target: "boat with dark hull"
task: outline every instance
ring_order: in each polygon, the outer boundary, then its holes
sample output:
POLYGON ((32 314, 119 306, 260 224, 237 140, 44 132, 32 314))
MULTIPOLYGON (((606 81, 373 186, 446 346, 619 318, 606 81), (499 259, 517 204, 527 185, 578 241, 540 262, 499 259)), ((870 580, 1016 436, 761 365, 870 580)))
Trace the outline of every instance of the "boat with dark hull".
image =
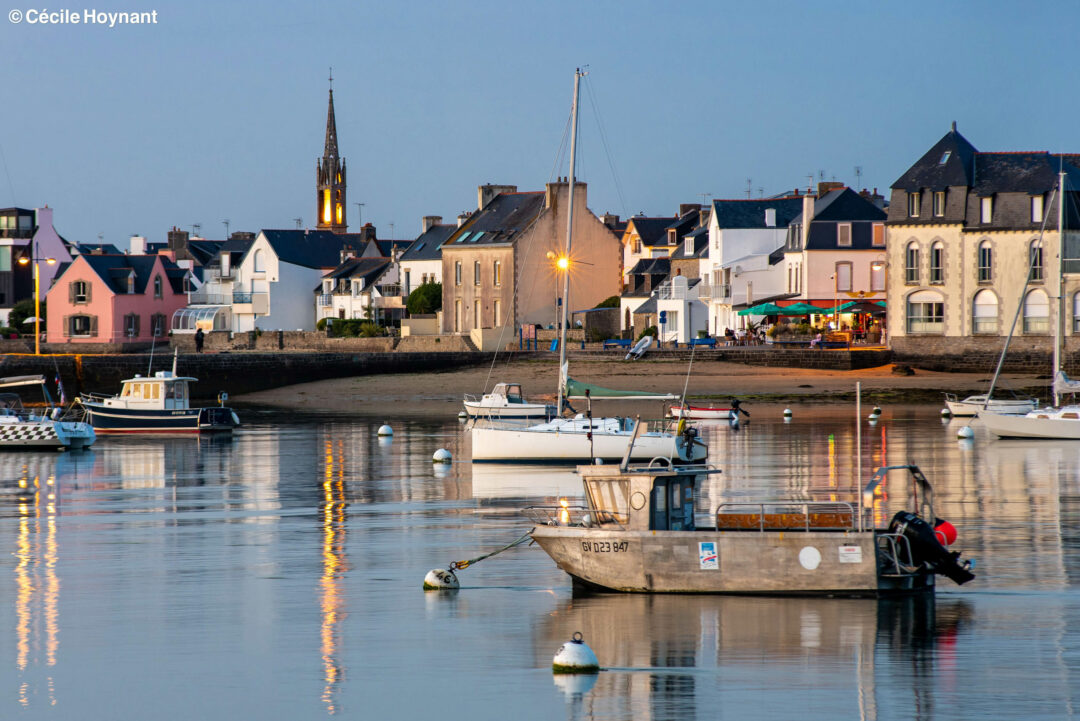
POLYGON ((98 433, 185 433, 230 432, 241 423, 233 410, 223 405, 228 396, 223 393, 219 395, 221 406, 191 407, 189 400, 189 383, 197 381, 192 377, 176 376, 174 371, 158 371, 154 376, 144 377, 139 375, 123 381, 121 392, 112 396, 85 394, 79 399, 88 421, 98 433))

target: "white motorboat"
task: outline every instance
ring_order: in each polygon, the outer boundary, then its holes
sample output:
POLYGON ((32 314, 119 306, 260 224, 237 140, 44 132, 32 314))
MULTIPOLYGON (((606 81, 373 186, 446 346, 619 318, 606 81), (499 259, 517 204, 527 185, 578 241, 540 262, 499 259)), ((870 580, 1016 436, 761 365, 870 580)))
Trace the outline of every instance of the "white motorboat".
POLYGON ((1038 405, 1038 399, 1032 398, 1017 398, 1013 399, 993 398, 988 403, 986 394, 971 395, 961 400, 954 394, 946 394, 946 405, 953 417, 972 417, 983 413, 1017 415, 1022 415, 1036 409, 1038 405))
POLYGON ((523 394, 521 385, 517 383, 497 383, 490 393, 483 394, 479 400, 469 394, 465 396, 464 405, 466 413, 471 417, 504 418, 549 418, 555 415, 556 410, 553 404, 527 402, 523 394))
POLYGON ((65 416, 62 408, 53 404, 43 375, 28 375, 0 378, 0 389, 10 389, 32 387, 40 387, 44 400, 44 407, 28 409, 23 406, 22 399, 17 392, 0 392, 0 449, 50 449, 61 450, 86 448, 95 442, 96 436, 92 425, 65 416))
MULTIPOLYGON (((591 407, 588 413, 525 427, 497 426, 475 420, 471 431, 472 461, 539 461, 558 462, 581 461, 592 462, 594 458, 621 457, 627 452, 632 460, 649 460, 660 457, 680 462, 701 461, 707 456, 707 447, 698 439, 694 428, 681 428, 681 434, 657 429, 644 432, 634 441, 636 423, 632 419, 614 418, 592 418, 591 407)), ((566 360, 570 274, 568 268, 564 273, 562 312, 559 341, 559 374, 555 415, 561 417, 567 398, 585 397, 591 405, 592 398, 671 399, 675 396, 610 390, 577 383, 569 378, 566 360)), ((573 188, 576 181, 575 168, 579 86, 583 71, 575 71, 574 98, 571 115, 571 139, 569 187, 573 188)), ((569 192, 567 206, 567 227, 564 259, 571 258, 575 192, 569 192)))

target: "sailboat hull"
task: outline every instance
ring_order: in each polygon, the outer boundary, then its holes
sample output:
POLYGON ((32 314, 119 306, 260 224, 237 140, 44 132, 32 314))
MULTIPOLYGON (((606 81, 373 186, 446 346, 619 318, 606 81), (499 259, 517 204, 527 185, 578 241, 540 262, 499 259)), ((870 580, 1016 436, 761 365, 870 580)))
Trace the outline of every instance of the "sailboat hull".
POLYGON ((982 423, 991 433, 1000 438, 1021 438, 1075 440, 1080 440, 1080 407, 1073 407, 1069 409, 1051 409, 1044 411, 1035 411, 1023 416, 988 414, 979 416, 982 423))
MULTIPOLYGON (((594 431, 591 442, 586 431, 567 431, 474 427, 471 431, 473 461, 490 461, 513 462, 526 461, 567 462, 592 462, 594 458, 619 459, 624 456, 632 435, 630 431, 608 432, 594 431)), ((632 460, 650 461, 654 458, 671 458, 677 461, 686 462, 706 460, 707 452, 705 446, 699 442, 693 442, 688 452, 684 438, 671 434, 643 433, 635 440, 631 456, 632 460)))

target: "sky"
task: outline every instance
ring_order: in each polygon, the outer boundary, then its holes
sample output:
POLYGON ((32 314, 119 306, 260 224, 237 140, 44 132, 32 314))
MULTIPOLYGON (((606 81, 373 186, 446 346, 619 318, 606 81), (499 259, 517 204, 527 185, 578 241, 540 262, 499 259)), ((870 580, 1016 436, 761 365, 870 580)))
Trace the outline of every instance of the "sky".
POLYGON ((315 161, 323 152, 329 70, 332 66, 339 148, 348 165, 349 226, 372 221, 382 238, 418 236, 423 215, 442 215, 447 222, 476 205, 476 186, 491 182, 534 191, 569 168, 564 142, 576 66, 589 66, 582 92, 577 176, 588 183, 588 207, 598 213, 673 215, 681 203, 748 196, 773 195, 823 178, 883 191, 948 131, 951 121, 980 150, 1080 151, 1074 74, 1068 68, 1080 11, 1076 2, 703 2, 488 2, 164 2, 129 0, 45 6, 48 10, 157 11, 157 24, 116 26, 28 23, 26 0, 6 0, 9 19, 0 26, 0 84, 7 99, 0 115, 0 207, 53 207, 56 230, 71 241, 125 243, 135 233, 162 242, 173 225, 216 239, 231 231, 315 225, 315 161))

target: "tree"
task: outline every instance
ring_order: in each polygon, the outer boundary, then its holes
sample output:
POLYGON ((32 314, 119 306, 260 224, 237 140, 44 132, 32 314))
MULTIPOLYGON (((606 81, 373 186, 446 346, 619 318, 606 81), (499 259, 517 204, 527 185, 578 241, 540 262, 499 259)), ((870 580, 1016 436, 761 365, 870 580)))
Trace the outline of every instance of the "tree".
MULTIPOLYGON (((33 327, 32 323, 23 323, 26 319, 34 317, 34 298, 29 298, 18 301, 13 307, 9 315, 8 325, 20 333, 28 333, 33 334, 33 327)), ((41 327, 44 328, 46 316, 46 304, 43 300, 40 304, 40 309, 41 327)))
POLYGON ((428 282, 421 285, 411 292, 407 301, 407 309, 410 315, 432 314, 442 308, 442 287, 441 283, 428 282))
POLYGON ((620 308, 620 296, 616 295, 613 295, 597 304, 595 307, 598 308, 620 308))

